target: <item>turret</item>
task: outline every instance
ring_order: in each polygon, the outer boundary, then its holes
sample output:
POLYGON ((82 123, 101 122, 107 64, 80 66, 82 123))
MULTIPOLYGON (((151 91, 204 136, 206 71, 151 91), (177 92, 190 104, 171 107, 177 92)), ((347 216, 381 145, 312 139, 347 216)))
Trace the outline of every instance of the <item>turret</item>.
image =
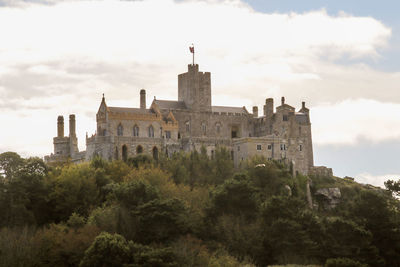
POLYGON ((140 109, 146 109, 146 92, 143 88, 141 91, 140 89, 140 109))
POLYGON ((64 137, 64 117, 62 116, 58 116, 57 123, 57 137, 64 137))
POLYGON ((258 117, 258 107, 257 106, 253 106, 253 117, 256 118, 258 117))
POLYGON ((69 117, 69 136, 71 137, 75 137, 76 135, 76 128, 75 115, 73 114, 72 113, 69 117))
POLYGON ((266 102, 264 106, 264 115, 267 117, 271 117, 273 115, 274 111, 274 102, 273 98, 268 98, 267 97, 266 102))
POLYGON ((188 67, 188 72, 178 75, 178 100, 183 101, 188 108, 194 111, 211 111, 211 76, 210 72, 199 72, 199 68, 198 64, 190 65, 188 67))

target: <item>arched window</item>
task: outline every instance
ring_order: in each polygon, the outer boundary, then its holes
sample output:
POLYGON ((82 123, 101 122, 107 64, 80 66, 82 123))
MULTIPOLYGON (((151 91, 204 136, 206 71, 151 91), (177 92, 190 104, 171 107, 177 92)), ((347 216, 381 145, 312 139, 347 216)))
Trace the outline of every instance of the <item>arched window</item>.
POLYGON ((150 125, 148 129, 148 136, 152 138, 154 137, 154 129, 152 125, 150 125))
POLYGON ((138 137, 139 135, 139 128, 136 124, 133 128, 133 136, 138 137))
POLYGON ((105 136, 107 135, 107 133, 106 129, 104 129, 102 135, 105 136))
POLYGON ((128 150, 126 145, 123 145, 122 148, 122 160, 126 162, 128 157, 128 150))
POLYGON ((201 125, 202 134, 205 135, 206 135, 207 127, 206 128, 206 124, 204 121, 201 125))
POLYGON ((123 127, 120 123, 117 128, 117 135, 119 136, 123 136, 123 127))
POLYGON ((136 149, 136 153, 139 154, 141 154, 143 151, 143 147, 140 145, 138 145, 136 149))
POLYGON ((158 160, 158 148, 157 147, 153 147, 152 151, 153 153, 153 158, 154 160, 158 160))
POLYGON ((219 123, 216 123, 216 133, 219 134, 220 134, 221 130, 221 123, 217 122, 219 123))
POLYGON ((186 130, 186 132, 190 132, 190 123, 188 120, 185 124, 186 130))

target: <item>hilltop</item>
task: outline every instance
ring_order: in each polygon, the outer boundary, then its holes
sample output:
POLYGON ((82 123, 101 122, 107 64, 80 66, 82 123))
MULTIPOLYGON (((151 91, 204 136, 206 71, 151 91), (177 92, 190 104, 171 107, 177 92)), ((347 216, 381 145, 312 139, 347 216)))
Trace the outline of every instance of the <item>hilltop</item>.
POLYGON ((231 266, 264 266, 278 264, 289 264, 339 266, 400 266, 400 227, 399 202, 393 195, 399 192, 397 183, 392 181, 387 183, 388 190, 355 183, 352 179, 327 176, 293 176, 289 166, 260 157, 252 158, 244 162, 239 168, 235 168, 229 151, 220 146, 211 159, 203 148, 201 152, 176 153, 170 158, 160 155, 157 161, 143 154, 123 161, 105 161, 97 157, 90 162, 75 164, 67 162, 48 165, 38 158, 21 158, 18 154, 11 152, 0 154, 0 228, 0 266, 231 266))

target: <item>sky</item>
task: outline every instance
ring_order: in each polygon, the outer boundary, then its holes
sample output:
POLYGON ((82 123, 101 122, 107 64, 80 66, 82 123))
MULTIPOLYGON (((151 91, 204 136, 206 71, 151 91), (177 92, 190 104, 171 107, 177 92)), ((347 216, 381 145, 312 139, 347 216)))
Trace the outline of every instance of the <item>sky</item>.
POLYGON ((14 151, 24 156, 43 156, 53 151, 52 139, 56 134, 57 115, 64 115, 66 122, 69 114, 76 114, 78 140, 80 150, 85 150, 85 135, 95 133, 95 117, 103 92, 109 106, 139 107, 139 90, 145 88, 147 92, 147 104, 151 103, 152 98, 177 100, 177 75, 186 71, 191 58, 188 47, 194 42, 196 53, 195 60, 203 71, 212 72, 212 105, 245 106, 250 111, 255 104, 261 110, 266 98, 273 97, 278 104, 281 96, 285 96, 287 103, 299 109, 303 100, 310 107, 315 165, 323 165, 333 168, 334 175, 355 177, 358 182, 383 186, 384 180, 400 178, 400 95, 400 18, 397 13, 400 8, 399 1, 346 0, 174 0, 108 1, 0 0, 0 152, 14 151))

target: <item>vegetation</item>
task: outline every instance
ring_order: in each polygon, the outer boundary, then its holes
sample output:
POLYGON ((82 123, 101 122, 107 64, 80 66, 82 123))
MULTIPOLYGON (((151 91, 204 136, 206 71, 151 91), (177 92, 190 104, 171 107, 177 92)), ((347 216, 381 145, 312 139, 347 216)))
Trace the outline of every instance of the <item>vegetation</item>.
POLYGON ((292 177, 289 170, 279 163, 261 158, 254 158, 242 164, 240 169, 234 169, 229 152, 223 148, 219 148, 212 159, 207 156, 204 148, 199 152, 173 154, 172 158, 160 157, 156 162, 144 155, 128 159, 126 163, 121 161, 108 162, 98 158, 83 164, 46 165, 40 158, 22 158, 15 152, 0 153, 0 266, 261 266, 276 265, 299 266, 400 266, 400 206, 397 198, 400 194, 400 181, 389 180, 385 183, 387 190, 360 185, 350 180, 326 177, 312 177, 311 193, 323 187, 339 187, 342 194, 341 203, 335 208, 326 210, 320 205, 312 210, 308 206, 306 192, 307 176, 292 177))

